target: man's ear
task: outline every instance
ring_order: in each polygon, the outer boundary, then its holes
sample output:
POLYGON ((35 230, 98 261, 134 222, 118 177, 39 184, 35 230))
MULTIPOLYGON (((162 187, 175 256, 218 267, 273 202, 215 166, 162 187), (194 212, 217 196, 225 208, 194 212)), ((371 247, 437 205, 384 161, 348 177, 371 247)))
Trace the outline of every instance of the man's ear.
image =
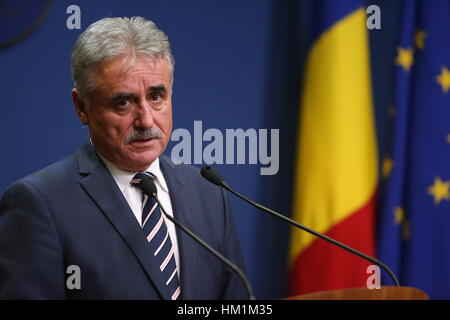
POLYGON ((86 110, 86 106, 82 100, 80 98, 79 91, 75 88, 73 88, 71 94, 73 103, 77 114, 81 122, 85 125, 89 125, 89 119, 86 110))

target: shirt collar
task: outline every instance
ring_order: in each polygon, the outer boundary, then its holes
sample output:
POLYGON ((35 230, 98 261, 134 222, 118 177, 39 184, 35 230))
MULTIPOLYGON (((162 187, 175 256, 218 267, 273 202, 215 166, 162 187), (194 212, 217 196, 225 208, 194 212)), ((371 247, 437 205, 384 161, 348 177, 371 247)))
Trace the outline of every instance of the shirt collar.
POLYGON ((168 188, 165 180, 161 170, 160 168, 160 164, 159 157, 153 161, 147 169, 146 172, 149 172, 156 176, 156 183, 161 187, 163 191, 168 192, 168 188))
MULTIPOLYGON (((104 157, 96 150, 91 141, 93 147, 96 152, 105 164, 108 169, 119 187, 122 193, 129 187, 132 179, 133 179, 137 172, 133 172, 127 171, 120 169, 104 157)), ((168 188, 160 167, 159 157, 155 159, 145 171, 152 173, 156 177, 155 181, 161 188, 164 192, 168 193, 168 188)))

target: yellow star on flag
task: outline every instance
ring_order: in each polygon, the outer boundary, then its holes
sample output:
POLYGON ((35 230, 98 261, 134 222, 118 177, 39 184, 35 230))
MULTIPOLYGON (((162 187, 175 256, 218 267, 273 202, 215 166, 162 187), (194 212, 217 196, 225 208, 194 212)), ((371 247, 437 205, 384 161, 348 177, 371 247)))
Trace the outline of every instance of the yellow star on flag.
POLYGON ((415 44, 418 49, 424 50, 425 48, 425 38, 427 37, 427 33, 425 31, 421 30, 417 30, 415 34, 415 44))
POLYGON ((449 144, 450 142, 450 135, 449 133, 446 137, 446 140, 449 144))
POLYGON ((396 207, 394 210, 394 219, 396 224, 401 224, 405 219, 405 212, 403 208, 404 207, 396 207))
POLYGON ((444 66, 442 66, 441 69, 441 73, 440 75, 436 77, 437 82, 441 85, 443 92, 446 94, 450 88, 450 71, 444 66))
POLYGON ((383 160, 382 169, 383 178, 385 178, 385 179, 389 177, 394 166, 394 162, 393 161, 390 157, 386 156, 385 156, 383 160))
POLYGON ((414 54, 413 49, 409 48, 405 48, 407 49, 400 47, 397 48, 397 56, 395 59, 396 64, 402 67, 405 72, 409 72, 410 68, 414 61, 413 52, 414 54))
POLYGON ((428 193, 434 197, 434 202, 435 204, 439 204, 443 199, 448 200, 450 200, 450 181, 443 181, 438 177, 434 179, 434 184, 428 188, 428 193))

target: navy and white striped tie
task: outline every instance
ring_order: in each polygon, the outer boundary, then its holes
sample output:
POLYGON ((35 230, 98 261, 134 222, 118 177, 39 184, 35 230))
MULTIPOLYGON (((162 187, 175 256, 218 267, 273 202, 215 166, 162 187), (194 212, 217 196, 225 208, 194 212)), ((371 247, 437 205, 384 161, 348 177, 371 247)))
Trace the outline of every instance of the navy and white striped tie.
MULTIPOLYGON (((166 223, 158 205, 155 199, 144 194, 144 196, 141 225, 148 242, 149 242, 151 253, 155 256, 171 297, 172 300, 177 300, 180 296, 180 288, 174 253, 174 248, 171 241, 166 223)), ((130 183, 134 186, 140 188, 140 183, 142 179, 155 179, 154 175, 148 172, 138 172, 130 183)))

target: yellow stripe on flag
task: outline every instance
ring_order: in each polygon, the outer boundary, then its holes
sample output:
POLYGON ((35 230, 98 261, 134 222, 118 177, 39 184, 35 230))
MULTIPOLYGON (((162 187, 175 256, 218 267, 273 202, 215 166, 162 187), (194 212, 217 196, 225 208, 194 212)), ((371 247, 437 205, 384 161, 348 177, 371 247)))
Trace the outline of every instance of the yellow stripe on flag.
MULTIPOLYGON (((325 232, 366 204, 374 193, 377 181, 377 153, 375 140, 370 79, 370 68, 366 22, 366 15, 364 9, 359 9, 345 17, 320 36, 313 46, 309 54, 301 103, 300 121, 296 168, 293 216, 299 222, 320 232, 325 232)), ((312 242, 313 238, 304 232, 295 230, 292 235, 291 248, 291 258, 295 257, 312 242)))

